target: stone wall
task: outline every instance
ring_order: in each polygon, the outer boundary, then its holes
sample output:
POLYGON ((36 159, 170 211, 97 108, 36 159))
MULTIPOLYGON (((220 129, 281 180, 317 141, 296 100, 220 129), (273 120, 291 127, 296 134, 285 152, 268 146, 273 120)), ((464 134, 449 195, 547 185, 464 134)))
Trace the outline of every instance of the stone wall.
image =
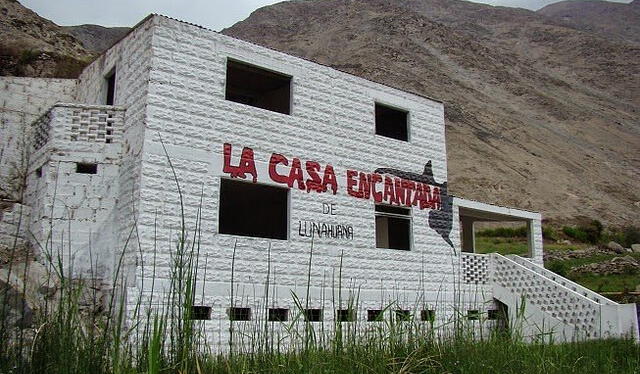
POLYGON ((28 221, 30 214, 30 207, 12 201, 0 200, 0 251, 3 254, 0 263, 1 266, 5 261, 10 261, 11 257, 15 257, 12 253, 14 248, 18 248, 23 249, 27 241, 27 233, 28 221))

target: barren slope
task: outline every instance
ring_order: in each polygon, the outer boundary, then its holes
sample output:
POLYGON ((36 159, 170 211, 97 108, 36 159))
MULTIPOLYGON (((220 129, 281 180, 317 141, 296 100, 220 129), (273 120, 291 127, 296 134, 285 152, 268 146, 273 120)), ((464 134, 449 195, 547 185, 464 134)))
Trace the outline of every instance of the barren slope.
POLYGON ((454 0, 351 1, 341 0, 284 2, 257 10, 247 19, 222 32, 306 58, 376 81, 445 100, 450 184, 454 194, 500 204, 541 211, 547 218, 564 219, 584 215, 615 224, 637 223, 640 219, 640 129, 638 123, 640 108, 640 49, 635 45, 611 41, 526 10, 495 7, 454 0))
POLYGON ((630 4, 616 3, 601 1, 573 1, 563 1, 549 5, 537 11, 537 13, 550 17, 582 30, 600 34, 612 38, 616 38, 620 40, 635 43, 640 43, 640 0, 636 0, 630 4))
POLYGON ((79 41, 56 24, 39 16, 16 1, 12 0, 0 0, 0 75, 11 75, 37 77, 51 77, 70 78, 75 77, 92 57, 92 53, 85 49, 79 41))

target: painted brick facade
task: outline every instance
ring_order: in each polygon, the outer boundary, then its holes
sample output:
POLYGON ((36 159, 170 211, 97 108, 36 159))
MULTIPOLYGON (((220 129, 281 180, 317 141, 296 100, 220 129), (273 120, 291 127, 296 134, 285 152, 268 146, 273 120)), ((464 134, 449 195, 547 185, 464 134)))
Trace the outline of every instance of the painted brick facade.
MULTIPOLYGON (((495 306, 492 274, 496 262, 493 258, 461 253, 460 221, 469 216, 467 223, 491 217, 516 218, 529 224, 531 264, 542 265, 541 215, 449 197, 446 193, 447 171, 443 104, 195 26, 161 16, 150 16, 138 25, 130 34, 87 67, 78 81, 76 101, 82 105, 59 104, 49 111, 41 139, 29 167, 27 203, 31 206, 30 229, 41 243, 50 238, 52 251, 66 248, 55 243, 62 237, 75 237, 68 260, 80 271, 97 271, 108 279, 117 269, 127 288, 130 311, 142 300, 142 305, 162 307, 162 295, 168 291, 181 235, 198 250, 195 304, 212 307, 212 321, 203 322, 213 344, 224 349, 229 336, 229 306, 251 307, 254 319, 264 319, 265 306, 295 310, 293 293, 311 308, 322 309, 323 321, 334 321, 336 310, 345 307, 350 296, 358 299, 357 320, 365 322, 368 309, 381 309, 390 303, 417 316, 424 310, 436 310, 436 319, 443 323, 470 309, 485 312, 495 306), (220 234, 220 187, 223 179, 238 177, 224 168, 240 164, 244 148, 251 148, 257 183, 282 186, 270 174, 270 159, 275 152, 288 160, 314 161, 333 168, 338 189, 321 192, 302 190, 300 184, 288 189, 288 225, 286 241, 220 234), (415 205, 411 210, 411 247, 410 251, 376 248, 375 199, 358 198, 349 193, 349 171, 398 175, 426 175, 428 161, 431 165, 430 184, 439 185, 441 199, 424 209, 415 205), (228 60, 238 61, 291 76, 291 114, 281 114, 224 99, 228 60), (375 135, 375 107, 376 102, 408 111, 409 142, 375 135), (353 227, 353 238, 313 237, 313 259, 309 267, 312 241, 302 228, 302 222, 316 222, 353 227), (116 71, 115 107, 106 106, 106 77, 116 71), (96 175, 77 174, 77 163, 97 163, 96 175), (106 143, 105 117, 118 122, 117 132, 106 143), (335 214, 325 214, 325 204, 333 204, 335 214)), ((529 269, 521 272, 535 277, 535 270, 529 269)), ((282 173, 288 170, 281 165, 274 169, 282 173)))

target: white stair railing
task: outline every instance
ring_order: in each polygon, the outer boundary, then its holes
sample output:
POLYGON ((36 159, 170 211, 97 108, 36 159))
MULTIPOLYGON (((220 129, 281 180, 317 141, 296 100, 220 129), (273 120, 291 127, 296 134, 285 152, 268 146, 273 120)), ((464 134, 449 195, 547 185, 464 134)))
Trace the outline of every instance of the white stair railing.
MULTIPOLYGON (((494 284, 512 295, 524 298, 526 308, 530 305, 553 320, 558 321, 565 325, 564 331, 574 330, 587 339, 600 337, 600 304, 591 299, 580 294, 506 257, 496 254, 491 254, 491 280, 494 284)), ((573 336, 559 338, 573 339, 573 336)), ((509 305, 511 309, 515 305, 509 305)))
POLYGON ((526 259, 516 255, 507 255, 506 257, 534 272, 543 276, 555 282, 600 304, 609 305, 619 305, 618 303, 614 302, 591 290, 540 266, 526 259))
POLYGON ((525 300, 525 305, 531 305, 529 316, 540 319, 560 322, 563 336, 557 336, 561 339, 592 338, 609 338, 631 337, 640 342, 639 324, 635 304, 618 304, 588 289, 554 273, 526 259, 515 255, 505 256, 494 253, 490 257, 490 283, 494 290, 494 296, 498 299, 502 298, 511 303, 510 307, 516 306, 519 297, 525 300), (574 336, 570 335, 571 331, 575 332, 574 336))

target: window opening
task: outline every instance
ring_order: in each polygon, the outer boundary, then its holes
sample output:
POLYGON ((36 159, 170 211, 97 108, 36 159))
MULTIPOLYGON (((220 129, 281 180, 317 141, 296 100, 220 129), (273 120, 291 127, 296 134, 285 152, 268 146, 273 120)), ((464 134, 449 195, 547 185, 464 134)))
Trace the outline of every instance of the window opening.
POLYGON ((211 318, 211 312, 212 308, 209 306, 199 306, 193 305, 195 306, 191 306, 191 312, 190 316, 192 320, 210 320, 211 318))
POLYGON ((228 311, 229 319, 233 321, 250 321, 251 319, 251 310, 250 308, 238 307, 233 307, 228 309, 228 311))
POLYGON ((433 322, 435 319, 435 310, 422 310, 421 313, 421 320, 424 321, 433 322))
POLYGON ((304 312, 305 320, 309 322, 318 322, 322 321, 322 309, 306 309, 304 312))
POLYGON ((98 165, 94 163, 76 163, 76 173, 85 174, 97 174, 97 167, 98 165))
POLYGON ((337 320, 340 322, 352 322, 356 320, 356 314, 355 310, 351 309, 340 309, 338 310, 337 311, 337 320))
POLYGON ((107 87, 106 100, 106 105, 114 105, 115 95, 116 73, 115 69, 105 77, 107 87))
POLYGON ((408 118, 408 113, 409 112, 387 106, 379 103, 375 103, 375 130, 377 135, 379 135, 395 139, 405 141, 409 141, 408 118))
POLYGON ((284 188, 227 179, 221 179, 219 227, 219 233, 226 234, 286 240, 288 232, 288 189, 284 188))
POLYGON ((468 320, 479 320, 480 316, 480 314, 478 310, 468 310, 467 317, 468 320))
POLYGON ((411 319, 411 312, 408 310, 396 310, 395 313, 398 322, 399 321, 410 321, 411 319))
POLYGON ((272 308, 268 310, 268 320, 271 321, 283 322, 288 320, 288 309, 280 308, 272 308))
POLYGON ((410 208, 397 207, 388 205, 375 205, 375 212, 376 234, 376 247, 403 250, 410 250, 411 246, 411 212, 410 208))
POLYGON ((227 64, 226 86, 225 99, 236 102, 284 114, 290 114, 291 88, 291 76, 278 73, 245 63, 228 59, 227 64))
POLYGON ((367 321, 373 322, 382 321, 383 321, 384 317, 383 311, 381 310, 368 310, 367 313, 367 321))

